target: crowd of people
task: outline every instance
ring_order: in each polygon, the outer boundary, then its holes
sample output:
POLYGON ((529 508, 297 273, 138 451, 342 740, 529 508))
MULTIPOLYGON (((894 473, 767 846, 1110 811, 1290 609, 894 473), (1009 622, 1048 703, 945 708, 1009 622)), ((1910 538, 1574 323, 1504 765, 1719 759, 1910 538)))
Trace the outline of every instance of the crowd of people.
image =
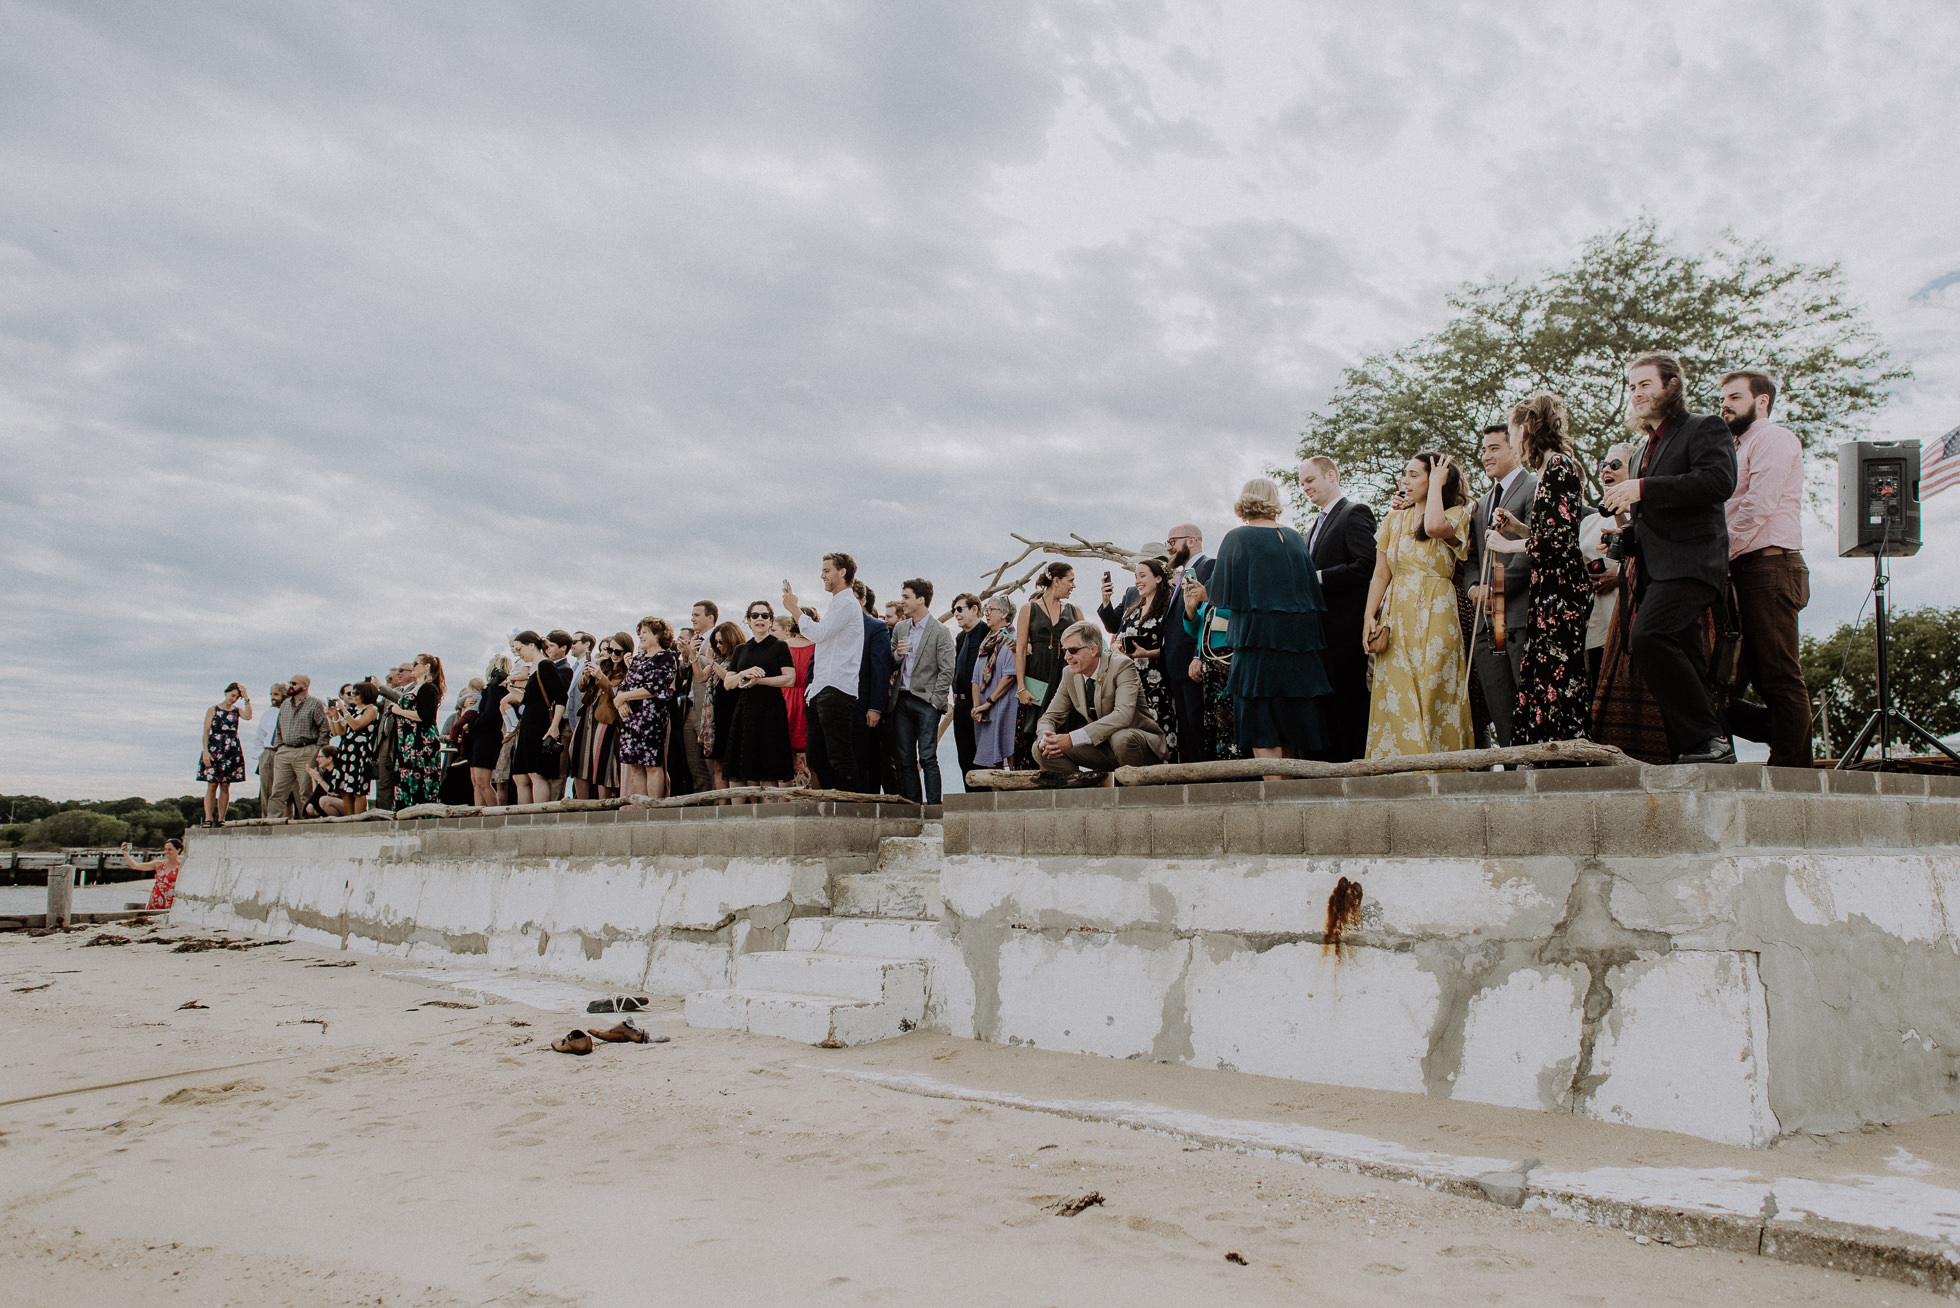
POLYGON ((1344 494, 1336 461, 1314 454, 1299 465, 1300 486, 1316 511, 1303 531, 1282 525, 1280 489, 1266 478, 1246 482, 1214 558, 1195 524, 1178 524, 1136 564, 1120 597, 1105 571, 1093 620, 1076 603, 1073 564, 1047 563, 1024 604, 1006 592, 954 597, 947 624, 932 614, 933 584, 912 578, 882 610, 848 553, 822 556, 822 600, 806 605, 785 582, 779 601, 747 604, 739 624, 703 599, 683 626, 649 615, 632 632, 520 631, 441 715, 448 684, 442 661, 427 653, 319 699, 303 674, 272 688, 264 716, 237 682, 205 716, 206 823, 222 824, 230 785, 246 779, 240 724, 253 721, 262 813, 324 817, 434 802, 488 805, 799 786, 940 802, 939 738, 952 730, 960 768, 1094 770, 1171 761, 1295 757, 1341 761, 1591 738, 1650 762, 1734 762, 1732 732, 1769 743, 1773 766, 1810 765, 1810 707, 1797 657, 1797 616, 1809 598, 1801 547, 1802 451, 1796 436, 1771 421, 1777 386, 1760 370, 1723 376, 1719 416, 1689 413, 1679 360, 1653 352, 1628 364, 1631 439, 1612 446, 1596 471, 1601 497, 1591 504, 1561 396, 1536 392, 1481 432, 1482 483, 1442 452, 1411 455, 1382 514, 1344 494), (1740 675, 1718 680, 1710 671, 1718 629, 1741 631, 1740 675))

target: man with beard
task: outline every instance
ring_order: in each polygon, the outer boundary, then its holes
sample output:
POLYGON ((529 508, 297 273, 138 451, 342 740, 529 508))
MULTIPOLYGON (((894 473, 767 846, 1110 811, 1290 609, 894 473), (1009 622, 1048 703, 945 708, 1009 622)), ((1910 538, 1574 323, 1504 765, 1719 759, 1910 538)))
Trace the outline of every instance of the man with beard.
POLYGON ((1367 595, 1375 566, 1377 524, 1372 510, 1343 496, 1336 461, 1322 454, 1305 459, 1297 468, 1301 487, 1318 512, 1305 533, 1327 606, 1323 662, 1333 691, 1328 710, 1331 738, 1326 761, 1348 762, 1365 754, 1370 709, 1366 653, 1362 640, 1367 595))
POLYGON ((1766 707, 1742 700, 1739 687, 1730 704, 1730 725, 1738 735, 1770 744, 1769 765, 1806 768, 1812 765, 1810 704, 1799 658, 1798 614, 1809 602, 1809 578, 1801 550, 1801 507, 1804 479, 1801 442, 1792 432, 1768 420, 1777 394, 1774 380, 1761 371, 1739 369, 1721 380, 1720 416, 1735 436, 1737 448, 1736 491, 1725 507, 1731 570, 1742 634, 1742 677, 1756 688, 1766 707))
POLYGON ((1633 359, 1627 371, 1632 419, 1649 434, 1638 476, 1607 489, 1603 502, 1608 513, 1629 514, 1628 553, 1636 562, 1635 615, 1630 638, 1631 657, 1660 710, 1675 763, 1734 763, 1734 750, 1720 722, 1707 682, 1707 666, 1699 634, 1703 616, 1718 599, 1728 576, 1728 531, 1723 507, 1736 487, 1735 437, 1719 417, 1687 412, 1683 371, 1674 355, 1656 352, 1633 359))

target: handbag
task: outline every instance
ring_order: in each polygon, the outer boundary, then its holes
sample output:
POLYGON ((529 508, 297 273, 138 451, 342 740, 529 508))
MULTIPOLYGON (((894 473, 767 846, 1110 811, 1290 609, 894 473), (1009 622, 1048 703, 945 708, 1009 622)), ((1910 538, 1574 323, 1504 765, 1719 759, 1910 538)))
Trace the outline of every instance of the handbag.
POLYGON ((1739 617, 1739 600, 1732 580, 1726 587, 1716 615, 1716 634, 1708 665, 1708 676, 1711 690, 1719 696, 1731 696, 1739 691, 1742 681, 1742 657, 1744 640, 1739 617))
POLYGON ((1392 591, 1392 582, 1376 612, 1376 624, 1372 634, 1367 638, 1365 645, 1368 653, 1378 657, 1385 655, 1390 649, 1392 641, 1392 624, 1382 618, 1388 612, 1390 595, 1392 591))

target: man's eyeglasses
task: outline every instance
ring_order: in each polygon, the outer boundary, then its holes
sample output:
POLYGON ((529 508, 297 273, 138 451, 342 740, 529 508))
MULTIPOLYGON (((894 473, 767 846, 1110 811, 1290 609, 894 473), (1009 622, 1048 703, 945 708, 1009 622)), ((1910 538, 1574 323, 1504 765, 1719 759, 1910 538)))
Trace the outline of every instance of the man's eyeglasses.
POLYGON ((1089 652, 1091 647, 1081 646, 1082 645, 1071 646, 1065 645, 1061 647, 1061 653, 1066 657, 1075 657, 1089 652))

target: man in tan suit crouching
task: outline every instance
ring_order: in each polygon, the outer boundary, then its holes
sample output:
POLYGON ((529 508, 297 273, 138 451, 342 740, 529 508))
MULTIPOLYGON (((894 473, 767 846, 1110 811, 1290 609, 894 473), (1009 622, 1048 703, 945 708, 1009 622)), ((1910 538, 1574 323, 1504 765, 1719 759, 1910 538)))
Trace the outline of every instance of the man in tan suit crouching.
POLYGON ((1164 732, 1143 707, 1140 675, 1134 662, 1113 650, 1104 652, 1102 631, 1096 623, 1081 620, 1065 630, 1060 649, 1067 666, 1049 706, 1038 724, 1036 754, 1043 771, 1070 772, 1081 766, 1106 773, 1118 767, 1163 763, 1168 751, 1164 732))

